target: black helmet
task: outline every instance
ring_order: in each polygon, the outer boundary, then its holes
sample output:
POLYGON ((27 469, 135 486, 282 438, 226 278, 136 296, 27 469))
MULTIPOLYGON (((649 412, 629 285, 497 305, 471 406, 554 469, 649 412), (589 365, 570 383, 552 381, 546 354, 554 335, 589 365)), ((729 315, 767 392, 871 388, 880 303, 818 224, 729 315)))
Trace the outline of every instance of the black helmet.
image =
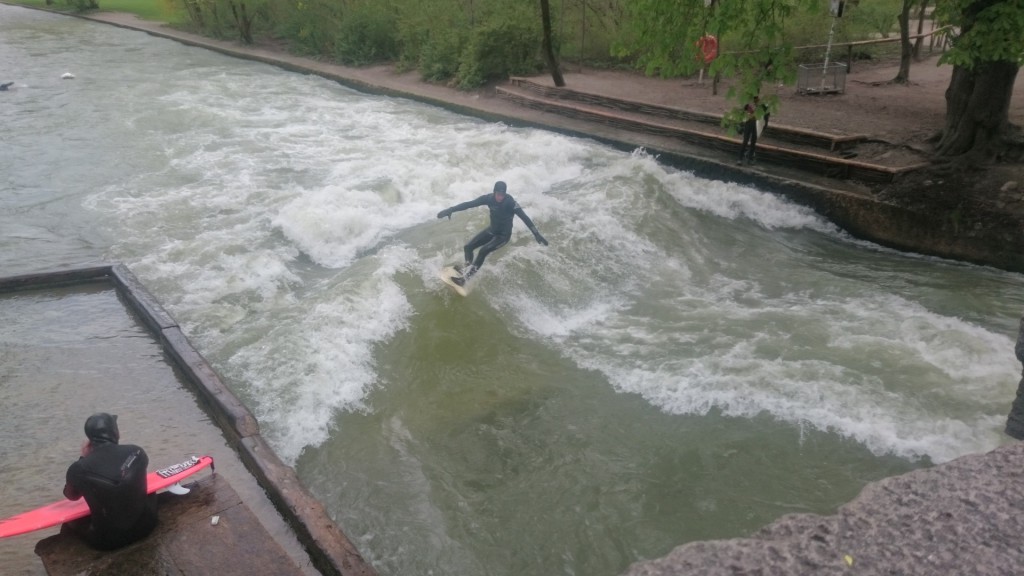
POLYGON ((494 185, 493 192, 496 193, 505 194, 507 189, 506 183, 503 181, 496 181, 494 185))
POLYGON ((99 413, 91 415, 86 421, 84 428, 85 434, 92 444, 111 443, 117 444, 119 440, 119 432, 117 424, 117 416, 104 413, 99 413))

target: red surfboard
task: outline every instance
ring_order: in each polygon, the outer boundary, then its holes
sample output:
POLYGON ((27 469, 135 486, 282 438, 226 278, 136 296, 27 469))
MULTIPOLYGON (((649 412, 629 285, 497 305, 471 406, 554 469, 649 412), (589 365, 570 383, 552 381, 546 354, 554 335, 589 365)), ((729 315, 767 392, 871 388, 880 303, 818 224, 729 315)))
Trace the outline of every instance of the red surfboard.
MULTIPOLYGON (((90 511, 84 497, 77 500, 62 500, 0 521, 0 538, 19 535, 54 526, 90 515, 90 511)), ((147 485, 148 493, 153 493, 170 487, 188 477, 208 467, 213 470, 213 459, 209 456, 193 456, 188 460, 147 474, 147 485)))

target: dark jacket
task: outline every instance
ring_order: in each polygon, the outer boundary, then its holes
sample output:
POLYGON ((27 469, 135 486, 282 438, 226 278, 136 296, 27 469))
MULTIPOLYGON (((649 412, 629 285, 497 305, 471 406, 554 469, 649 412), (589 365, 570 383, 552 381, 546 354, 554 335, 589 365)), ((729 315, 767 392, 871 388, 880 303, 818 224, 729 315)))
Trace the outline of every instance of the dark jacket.
POLYGON ((510 194, 506 194, 502 202, 498 202, 493 194, 486 194, 472 200, 454 206, 448 209, 449 212, 456 212, 479 206, 488 206, 490 215, 490 222, 489 231, 496 236, 510 237, 513 229, 513 216, 518 216, 536 236, 537 233, 535 225, 510 194))
POLYGON ((84 523, 75 527, 91 546, 102 549, 114 549, 131 543, 148 535, 157 523, 156 503, 154 498, 147 495, 147 478, 148 456, 142 448, 132 445, 121 445, 111 442, 94 442, 90 453, 70 465, 67 471, 64 494, 68 499, 75 500, 84 497, 90 509, 90 516, 83 519, 84 523))

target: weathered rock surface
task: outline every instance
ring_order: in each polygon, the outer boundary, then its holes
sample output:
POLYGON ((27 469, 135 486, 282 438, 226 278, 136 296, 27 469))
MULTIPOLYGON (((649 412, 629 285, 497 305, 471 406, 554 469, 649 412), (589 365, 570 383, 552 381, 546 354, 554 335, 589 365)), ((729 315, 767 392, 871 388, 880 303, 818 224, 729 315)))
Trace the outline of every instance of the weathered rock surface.
POLYGON ((787 515, 749 538, 685 544, 661 559, 635 563, 625 576, 803 575, 1000 576, 1024 574, 1024 444, 1014 443, 985 454, 966 456, 932 468, 918 470, 868 485, 854 501, 840 508, 835 516, 787 515))

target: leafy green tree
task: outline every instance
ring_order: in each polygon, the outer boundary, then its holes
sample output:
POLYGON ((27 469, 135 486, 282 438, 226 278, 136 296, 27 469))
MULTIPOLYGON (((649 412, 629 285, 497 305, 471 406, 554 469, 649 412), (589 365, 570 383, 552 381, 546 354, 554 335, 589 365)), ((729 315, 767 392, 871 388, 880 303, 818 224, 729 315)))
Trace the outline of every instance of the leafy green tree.
MULTIPOLYGON (((632 56, 647 73, 668 76, 693 73, 699 67, 695 44, 705 33, 718 36, 720 54, 709 71, 738 79, 729 92, 741 104, 757 94, 762 83, 789 80, 794 66, 792 47, 786 36, 786 21, 799 12, 820 10, 820 4, 814 0, 636 0, 629 5, 631 27, 617 47, 619 56, 632 56)), ((934 148, 940 157, 957 157, 968 163, 1019 154, 1024 147, 1019 130, 1010 124, 1008 114, 1013 85, 1024 56, 1024 0, 937 0, 935 14, 939 24, 948 25, 953 47, 939 61, 953 66, 952 78, 946 93, 947 105, 946 122, 934 148)), ((906 36, 909 31, 909 13, 913 0, 902 3, 901 32, 906 36)), ((734 121, 738 110, 731 112, 734 121)))
MULTIPOLYGON (((727 94, 739 103, 723 122, 728 125, 737 125, 742 115, 741 106, 759 93, 763 83, 776 83, 794 80, 795 65, 791 42, 787 40, 786 22, 797 11, 821 10, 818 0, 635 0, 628 5, 629 18, 624 40, 616 46, 616 54, 622 57, 633 57, 648 74, 659 74, 665 77, 693 74, 703 65, 698 43, 703 36, 712 35, 718 39, 719 56, 710 64, 709 74, 737 78, 727 94)), ((766 103, 771 108, 777 107, 777 99, 770 97, 766 103)))
POLYGON ((1009 123, 1008 114, 1015 81, 1024 56, 1024 0, 938 0, 934 14, 940 23, 952 25, 952 48, 942 56, 941 62, 953 65, 952 77, 946 92, 947 109, 945 123, 936 145, 937 152, 944 157, 959 157, 968 163, 1005 156, 1011 152, 1019 154, 1022 144, 1019 129, 1009 123))

